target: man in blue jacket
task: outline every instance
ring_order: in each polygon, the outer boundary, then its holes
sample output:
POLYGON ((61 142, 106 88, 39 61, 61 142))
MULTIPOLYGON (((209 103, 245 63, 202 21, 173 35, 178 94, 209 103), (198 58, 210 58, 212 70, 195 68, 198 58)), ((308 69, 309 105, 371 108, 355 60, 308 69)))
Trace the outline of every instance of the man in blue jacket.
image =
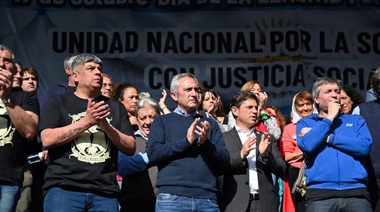
POLYGON ((366 187, 367 181, 367 173, 365 167, 366 159, 371 148, 372 140, 369 130, 364 120, 361 116, 353 115, 346 115, 340 112, 340 86, 337 80, 331 78, 323 77, 316 80, 313 86, 312 92, 315 103, 318 108, 319 114, 313 114, 306 118, 301 119, 297 124, 297 142, 301 150, 304 152, 307 165, 306 171, 307 187, 306 197, 307 211, 372 211, 369 193, 366 187))
POLYGON ((196 108, 198 107, 200 99, 200 89, 198 81, 192 74, 187 73, 183 73, 174 76, 171 83, 170 91, 172 99, 177 103, 177 108, 171 113, 159 116, 155 118, 150 131, 148 145, 148 157, 151 163, 158 165, 158 171, 157 182, 158 192, 156 204, 156 211, 176 211, 180 212, 187 211, 219 211, 217 200, 217 176, 222 170, 228 166, 230 157, 228 152, 225 146, 222 134, 216 121, 197 114, 196 108))

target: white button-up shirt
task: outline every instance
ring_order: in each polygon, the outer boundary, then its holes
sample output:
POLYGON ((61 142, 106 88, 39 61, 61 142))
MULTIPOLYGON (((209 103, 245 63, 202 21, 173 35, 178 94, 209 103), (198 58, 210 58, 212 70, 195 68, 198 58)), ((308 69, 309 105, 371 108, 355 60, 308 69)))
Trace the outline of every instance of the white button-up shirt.
MULTIPOLYGON (((255 148, 250 151, 247 157, 248 164, 249 170, 249 181, 250 193, 254 194, 259 192, 258 179, 256 164, 256 160, 257 156, 256 152, 256 148, 255 148)), ((243 129, 238 126, 235 126, 237 130, 240 139, 243 145, 249 137, 256 137, 255 130, 254 128, 247 132, 243 129)), ((256 147, 256 142, 254 145, 256 147)))

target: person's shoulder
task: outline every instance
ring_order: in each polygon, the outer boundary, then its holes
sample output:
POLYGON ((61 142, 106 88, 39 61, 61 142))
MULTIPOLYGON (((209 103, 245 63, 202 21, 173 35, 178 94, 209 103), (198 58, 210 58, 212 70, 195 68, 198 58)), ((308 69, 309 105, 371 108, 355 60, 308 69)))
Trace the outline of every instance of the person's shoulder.
POLYGON ((60 84, 55 84, 49 87, 42 95, 42 97, 46 97, 45 96, 49 97, 59 94, 69 93, 68 85, 63 83, 58 83, 60 84))
POLYGON ((301 121, 314 120, 320 120, 321 118, 318 114, 314 114, 314 113, 306 117, 300 119, 297 123, 301 121))
POLYGON ((346 114, 343 113, 339 114, 339 115, 344 122, 355 122, 360 120, 364 120, 364 119, 361 115, 355 114, 346 114))
POLYGON ((236 128, 234 127, 230 129, 224 132, 223 131, 223 135, 228 135, 233 133, 237 133, 236 128))
POLYGON ((12 95, 14 95, 14 97, 16 100, 19 99, 27 99, 32 98, 37 100, 37 95, 31 92, 27 92, 20 89, 19 89, 12 91, 12 95))
POLYGON ((68 84, 63 83, 59 83, 57 84, 52 85, 46 90, 52 90, 63 89, 67 89, 68 88, 68 84))
POLYGON ((290 130, 296 127, 296 124, 294 123, 291 123, 287 124, 284 128, 284 132, 286 130, 290 130))

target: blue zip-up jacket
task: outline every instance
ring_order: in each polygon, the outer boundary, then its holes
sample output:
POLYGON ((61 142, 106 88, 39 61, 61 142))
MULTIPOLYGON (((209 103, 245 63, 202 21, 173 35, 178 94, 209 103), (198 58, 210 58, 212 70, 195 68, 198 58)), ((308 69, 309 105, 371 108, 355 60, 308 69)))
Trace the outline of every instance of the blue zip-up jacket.
POLYGON ((298 121, 296 131, 298 136, 303 128, 308 127, 313 128, 302 137, 297 136, 297 144, 304 153, 307 165, 306 172, 307 188, 341 190, 352 189, 365 187, 367 182, 367 173, 365 167, 366 159, 371 148, 372 140, 369 130, 363 118, 358 115, 348 115, 341 113, 331 122, 329 119, 320 117, 316 114, 311 115, 298 121), (330 134, 328 142, 325 141, 330 134))

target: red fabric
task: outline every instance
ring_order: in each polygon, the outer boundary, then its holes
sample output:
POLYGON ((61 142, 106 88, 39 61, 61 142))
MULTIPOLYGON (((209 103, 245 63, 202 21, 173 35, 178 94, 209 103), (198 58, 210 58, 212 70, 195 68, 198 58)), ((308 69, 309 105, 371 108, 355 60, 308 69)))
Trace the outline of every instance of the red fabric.
POLYGON ((283 195, 282 210, 284 212, 295 212, 295 208, 294 204, 292 200, 291 193, 291 188, 289 187, 288 176, 285 176, 282 178, 283 182, 283 187, 284 191, 283 195))
MULTIPOLYGON (((291 123, 291 124, 286 125, 283 132, 280 144, 280 152, 283 156, 283 158, 286 153, 296 153, 294 152, 300 153, 303 151, 301 150, 300 150, 294 138, 294 137, 296 133, 296 124, 291 123)), ((301 167, 302 161, 303 160, 295 162, 294 162, 289 165, 292 165, 294 167, 299 168, 301 167)))
MULTIPOLYGON (((282 134, 282 137, 280 142, 279 143, 279 149, 282 156, 284 157, 286 153, 302 152, 299 148, 294 137, 296 134, 296 124, 292 123, 287 125, 286 125, 282 134)), ((282 205, 283 212, 295 212, 295 208, 291 195, 291 188, 289 187, 288 176, 284 176, 283 178, 284 186, 283 203, 283 207, 282 205)), ((292 166, 299 168, 301 167, 302 161, 298 161, 290 164, 292 166)))

